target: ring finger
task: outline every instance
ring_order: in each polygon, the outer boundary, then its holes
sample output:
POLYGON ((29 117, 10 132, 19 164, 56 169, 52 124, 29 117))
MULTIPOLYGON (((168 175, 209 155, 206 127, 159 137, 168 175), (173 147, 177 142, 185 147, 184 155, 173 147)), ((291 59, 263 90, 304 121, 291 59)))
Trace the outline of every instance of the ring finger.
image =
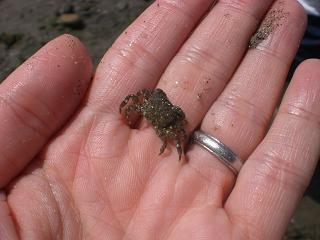
MULTIPOLYGON (((277 103, 291 63, 296 52, 299 41, 301 39, 306 21, 305 15, 303 10, 296 1, 288 1, 276 2, 265 19, 265 21, 270 17, 281 19, 282 23, 266 40, 262 42, 255 48, 248 51, 241 64, 233 76, 230 82, 223 92, 212 106, 206 115, 200 128, 205 132, 213 135, 232 149, 240 158, 245 159, 247 158, 263 138, 268 127, 277 103)), ((208 165, 217 168, 223 172, 221 181, 225 181, 229 179, 228 183, 233 184, 232 177, 233 173, 219 162, 208 152, 196 145, 190 153, 190 164, 201 172, 205 176, 210 177, 208 165), (204 157, 195 159, 194 156, 201 156, 204 157)))

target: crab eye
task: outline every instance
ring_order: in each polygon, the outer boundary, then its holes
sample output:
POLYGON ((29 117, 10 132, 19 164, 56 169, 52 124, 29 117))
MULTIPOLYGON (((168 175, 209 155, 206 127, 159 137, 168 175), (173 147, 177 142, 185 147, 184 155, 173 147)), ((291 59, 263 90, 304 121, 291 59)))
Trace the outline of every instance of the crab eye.
POLYGON ((173 109, 177 114, 179 119, 184 119, 185 118, 185 114, 184 113, 180 107, 174 106, 173 109))
POLYGON ((164 91, 158 88, 154 90, 154 94, 162 98, 167 98, 167 97, 164 91))

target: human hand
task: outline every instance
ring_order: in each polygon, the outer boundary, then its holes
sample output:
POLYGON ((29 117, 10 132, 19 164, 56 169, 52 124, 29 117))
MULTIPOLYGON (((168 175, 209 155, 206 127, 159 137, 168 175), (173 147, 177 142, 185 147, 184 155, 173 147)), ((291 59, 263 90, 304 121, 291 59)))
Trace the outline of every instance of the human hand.
POLYGON ((282 1, 282 7, 290 14, 281 26, 255 49, 247 50, 248 43, 263 16, 272 4, 271 0, 232 1, 220 0, 194 30, 196 25, 214 1, 210 0, 186 1, 161 0, 156 2, 125 31, 103 58, 91 83, 92 64, 86 51, 78 40, 70 36, 62 36, 50 42, 6 79, 0 86, 0 186, 2 190, 0 197, 0 239, 225 239, 280 239, 292 214, 310 179, 319 156, 320 86, 320 60, 310 60, 301 65, 292 80, 273 123, 269 128, 289 68, 302 36, 306 20, 303 10, 295 1, 288 0, 282 1), (189 135, 200 123, 202 130, 214 135, 246 161, 237 177, 217 159, 197 145, 193 145, 186 151, 187 163, 178 163, 178 154, 172 145, 162 155, 158 155, 161 144, 152 127, 144 124, 137 129, 130 129, 118 111, 119 105, 125 96, 142 88, 162 88, 174 104, 180 106, 186 114, 189 135))

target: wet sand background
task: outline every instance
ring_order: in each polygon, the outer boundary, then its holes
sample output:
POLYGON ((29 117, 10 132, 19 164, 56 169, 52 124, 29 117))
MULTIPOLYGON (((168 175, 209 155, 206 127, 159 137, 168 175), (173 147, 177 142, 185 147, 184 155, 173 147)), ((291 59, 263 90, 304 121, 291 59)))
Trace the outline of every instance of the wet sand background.
MULTIPOLYGON (((0 0, 0 82, 21 63, 29 57, 49 40, 63 33, 70 33, 80 38, 88 48, 96 64, 115 39, 125 27, 129 25, 152 1, 146 0, 106 0, 102 1, 98 0, 46 0, 0 0)), ((301 202, 289 226, 285 239, 320 240, 320 171, 319 167, 310 187, 306 195, 301 202)))

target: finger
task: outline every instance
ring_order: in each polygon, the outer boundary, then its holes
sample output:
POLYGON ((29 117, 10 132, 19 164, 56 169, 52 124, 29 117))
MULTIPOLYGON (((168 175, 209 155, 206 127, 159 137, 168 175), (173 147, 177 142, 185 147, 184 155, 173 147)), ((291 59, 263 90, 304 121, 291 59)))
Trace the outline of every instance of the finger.
POLYGON ((117 40, 104 56, 97 69, 92 88, 91 89, 88 101, 88 105, 95 108, 100 111, 109 112, 119 115, 119 106, 124 97, 144 88, 153 88, 156 84, 165 68, 202 16, 215 0, 208 0, 186 1, 180 0, 176 1, 168 0, 158 0, 153 3, 117 40))
POLYGON ((0 187, 6 185, 14 176, 18 174, 39 151, 48 140, 51 135, 67 120, 74 111, 81 100, 88 86, 92 72, 92 66, 91 61, 86 50, 79 40, 74 37, 68 35, 64 35, 50 42, 12 73, 0 86, 0 150, 0 187))
POLYGON ((11 214, 10 209, 6 200, 6 195, 5 197, 4 193, 0 192, 0 239, 8 239, 12 240, 19 239, 17 235, 14 222, 13 222, 11 214))
POLYGON ((163 89, 168 95, 171 101, 182 108, 186 114, 190 131, 198 125, 213 102, 221 92, 233 74, 247 48, 250 37, 255 30, 259 22, 273 1, 261 1, 257 0, 245 1, 234 1, 226 0, 224 1, 219 1, 201 23, 170 64, 161 79, 157 87, 163 89))
MULTIPOLYGON (((282 24, 263 42, 255 49, 249 50, 228 85, 207 113, 202 123, 201 128, 203 131, 213 135, 233 150, 244 161, 260 142, 264 136, 267 129, 280 95, 291 63, 297 50, 301 38, 302 38, 305 27, 306 19, 304 11, 296 1, 287 0, 278 2, 272 7, 269 14, 275 10, 280 11, 288 17, 278 24, 282 24)), ((213 156, 198 146, 195 146, 193 154, 198 155, 202 152, 204 162, 194 161, 195 166, 200 168, 209 164, 215 168, 217 164, 221 168, 221 163, 213 156)), ((233 179, 233 174, 228 168, 223 166, 223 170, 225 174, 225 179, 233 179)))
POLYGON ((320 80, 320 60, 310 60, 303 63, 297 70, 287 91, 278 113, 273 124, 266 137, 248 160, 245 165, 240 174, 235 187, 226 204, 226 208, 233 223, 237 223, 240 231, 251 231, 245 233, 253 239, 279 239, 284 232, 291 216, 308 184, 320 155, 320 80), (254 223, 254 230, 247 227, 254 223))

